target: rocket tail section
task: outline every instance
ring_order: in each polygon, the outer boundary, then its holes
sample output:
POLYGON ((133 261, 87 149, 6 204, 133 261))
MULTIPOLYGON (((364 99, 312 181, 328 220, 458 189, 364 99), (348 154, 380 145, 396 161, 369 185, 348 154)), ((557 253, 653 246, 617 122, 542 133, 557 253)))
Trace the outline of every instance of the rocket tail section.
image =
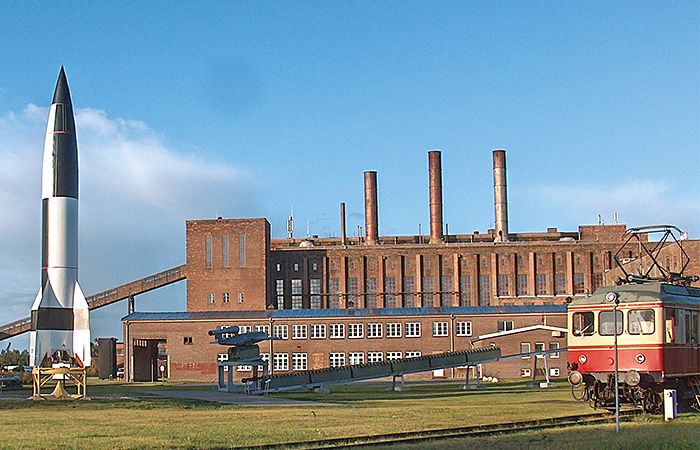
POLYGON ((91 342, 89 318, 89 307, 83 292, 77 281, 74 284, 72 300, 73 308, 61 308, 59 303, 55 300, 54 289, 49 281, 39 292, 32 307, 32 321, 30 335, 30 365, 40 366, 45 357, 51 357, 56 350, 66 350, 70 356, 81 361, 83 366, 89 366, 91 362, 91 342))

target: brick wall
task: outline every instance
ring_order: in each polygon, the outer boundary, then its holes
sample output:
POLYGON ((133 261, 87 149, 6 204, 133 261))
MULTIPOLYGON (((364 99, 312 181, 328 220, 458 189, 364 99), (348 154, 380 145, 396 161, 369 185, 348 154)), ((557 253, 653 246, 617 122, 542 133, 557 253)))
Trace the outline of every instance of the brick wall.
MULTIPOLYGON (((506 321, 515 329, 533 325, 545 324, 562 328, 566 328, 566 315, 562 313, 550 314, 488 314, 466 315, 427 315, 384 316, 303 318, 274 319, 273 326, 287 326, 287 338, 271 342, 275 353, 288 354, 289 370, 274 373, 291 371, 291 358, 293 353, 303 353, 307 355, 308 369, 328 367, 330 353, 343 353, 347 365, 351 353, 362 353, 364 361, 368 362, 368 352, 382 352, 382 359, 386 359, 388 352, 399 352, 404 358, 407 352, 419 352, 424 355, 472 348, 472 340, 480 335, 498 332, 499 321, 506 321), (406 323, 420 323, 420 336, 406 337, 406 323), (325 338, 311 339, 311 325, 325 325, 325 338), (400 324, 401 337, 387 337, 387 323, 400 324), (382 337, 368 337, 368 324, 382 324, 382 337), (331 327, 334 323, 343 325, 344 338, 330 338, 331 327), (306 338, 293 339, 293 325, 306 325, 306 338), (458 322, 469 323, 468 336, 455 336, 455 329, 458 322), (350 338, 350 325, 362 324, 362 337, 350 338), (443 323, 445 336, 434 336, 433 323, 443 323)), ((216 368, 217 354, 226 352, 227 347, 209 344, 214 339, 206 334, 209 330, 229 325, 250 326, 252 331, 256 325, 270 326, 270 319, 239 319, 235 320, 183 321, 139 321, 128 324, 125 333, 131 345, 135 339, 166 340, 170 365, 169 372, 171 380, 212 381, 217 375, 216 368)), ((535 330, 530 332, 491 339, 474 343, 476 347, 494 344, 501 346, 503 355, 520 354, 521 343, 529 343, 534 352, 536 343, 541 342, 549 348, 550 342, 558 342, 561 349, 565 347, 565 333, 555 338, 550 331, 535 330)), ((485 366, 484 375, 505 378, 520 378, 522 368, 531 368, 534 361, 517 359, 485 366)), ((549 367, 559 369, 562 376, 566 375, 566 357, 563 353, 559 358, 548 358, 549 367)), ((237 380, 251 376, 251 371, 236 371, 233 377, 237 380)), ((270 353, 270 341, 260 343, 261 353, 270 353)), ((432 378, 435 374, 428 372, 418 376, 424 378, 432 378)), ((456 371, 456 377, 464 377, 464 370, 456 371)), ((445 371, 445 376, 451 376, 451 371, 445 371)), ((463 326, 462 331, 468 330, 463 326)))
POLYGON ((189 311, 252 310, 265 310, 269 291, 268 272, 270 226, 266 219, 218 219, 186 221, 187 241, 187 307, 189 311), (226 241, 228 241, 228 251, 226 251, 226 241))

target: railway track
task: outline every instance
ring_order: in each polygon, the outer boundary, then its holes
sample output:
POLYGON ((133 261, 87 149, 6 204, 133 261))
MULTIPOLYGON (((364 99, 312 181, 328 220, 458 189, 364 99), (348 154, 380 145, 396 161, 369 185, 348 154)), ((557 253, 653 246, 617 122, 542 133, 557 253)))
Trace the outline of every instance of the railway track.
MULTIPOLYGON (((614 422, 616 417, 609 412, 562 417, 529 421, 467 427, 427 430, 422 431, 365 436, 298 442, 294 442, 254 446, 234 447, 233 450, 321 449, 348 449, 376 445, 402 443, 412 443, 454 438, 483 436, 514 433, 580 425, 587 425, 614 422)), ((621 420, 628 420, 632 417, 641 413, 641 410, 633 409, 620 412, 621 420)))

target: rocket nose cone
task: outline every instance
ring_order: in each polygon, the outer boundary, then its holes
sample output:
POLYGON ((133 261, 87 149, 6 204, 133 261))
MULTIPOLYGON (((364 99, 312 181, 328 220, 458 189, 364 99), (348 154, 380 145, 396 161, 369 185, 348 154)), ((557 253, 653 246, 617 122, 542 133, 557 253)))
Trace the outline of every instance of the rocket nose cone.
POLYGON ((67 80, 63 65, 60 71, 59 76, 54 94, 53 103, 60 103, 62 104, 71 105, 71 100, 67 80))

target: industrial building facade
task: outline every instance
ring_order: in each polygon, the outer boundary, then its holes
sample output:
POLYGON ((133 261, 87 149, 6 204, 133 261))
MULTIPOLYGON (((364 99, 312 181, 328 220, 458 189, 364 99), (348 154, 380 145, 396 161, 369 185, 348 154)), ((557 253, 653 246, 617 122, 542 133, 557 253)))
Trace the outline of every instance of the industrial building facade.
MULTIPOLYGON (((501 346, 504 355, 565 347, 566 305, 571 299, 589 294, 598 287, 615 282, 605 277, 613 267, 613 257, 627 228, 623 225, 580 226, 577 232, 508 233, 505 195, 505 153, 494 151, 496 229, 485 234, 443 235, 440 152, 429 152, 431 236, 378 236, 375 172, 365 172, 365 237, 350 239, 345 236, 344 207, 341 203, 341 238, 272 239, 267 219, 228 219, 187 221, 187 312, 175 313, 133 313, 123 319, 127 379, 138 381, 158 379, 211 381, 216 375, 216 362, 226 357, 226 348, 210 344, 209 330, 238 324, 242 331, 265 331, 281 339, 260 344, 262 354, 271 359, 271 370, 277 373, 418 356, 493 344, 501 346), (535 326, 528 331, 481 340, 479 336, 535 326)), ((545 366, 552 377, 566 374, 566 357, 553 352, 543 361, 522 358, 487 366, 484 373, 501 378, 528 377, 545 366)), ((461 370, 426 373, 428 377, 464 376, 461 370)), ((238 367, 235 379, 250 377, 250 368, 238 367)), ((640 256, 631 250, 630 259, 640 256)))

